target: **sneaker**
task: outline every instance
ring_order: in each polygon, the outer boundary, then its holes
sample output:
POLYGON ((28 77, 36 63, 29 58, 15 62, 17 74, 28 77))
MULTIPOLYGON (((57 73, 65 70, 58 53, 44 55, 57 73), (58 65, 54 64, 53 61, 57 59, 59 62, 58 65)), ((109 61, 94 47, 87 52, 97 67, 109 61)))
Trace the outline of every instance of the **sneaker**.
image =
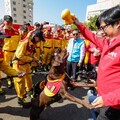
POLYGON ((70 86, 69 85, 68 90, 69 90, 73 91, 75 88, 76 87, 70 86))
POLYGON ((44 71, 47 71, 47 66, 44 66, 44 71))
POLYGON ((0 88, 0 95, 4 95, 5 93, 1 87, 0 88))
POLYGON ((72 77, 71 78, 73 82, 76 82, 76 79, 72 77))
POLYGON ((30 97, 32 101, 34 98, 34 93, 32 88, 26 95, 26 97, 30 97))
POLYGON ((50 66, 49 64, 47 67, 47 71, 49 71, 51 67, 50 66))
POLYGON ((12 79, 8 79, 7 81, 8 85, 7 84, 8 88, 12 88, 13 86, 13 84, 12 79))
POLYGON ((30 107, 31 103, 31 99, 28 97, 24 97, 26 98, 18 98, 18 104, 23 106, 24 107, 30 107))

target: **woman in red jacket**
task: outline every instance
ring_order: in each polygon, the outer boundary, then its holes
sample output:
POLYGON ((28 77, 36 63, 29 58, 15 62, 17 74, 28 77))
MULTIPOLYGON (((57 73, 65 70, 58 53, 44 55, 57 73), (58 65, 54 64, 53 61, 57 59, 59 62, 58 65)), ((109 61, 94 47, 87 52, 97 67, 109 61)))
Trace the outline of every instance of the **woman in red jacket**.
POLYGON ((95 108, 99 108, 100 106, 100 113, 97 119, 98 120, 120 120, 120 5, 118 5, 105 11, 99 16, 96 22, 96 24, 99 29, 103 34, 103 38, 99 38, 93 33, 89 30, 81 23, 80 23, 78 19, 76 18, 74 22, 78 27, 85 38, 90 40, 92 42, 97 46, 98 46, 101 51, 101 56, 99 64, 97 80, 98 93, 98 97, 94 100, 92 104, 94 107, 95 108))

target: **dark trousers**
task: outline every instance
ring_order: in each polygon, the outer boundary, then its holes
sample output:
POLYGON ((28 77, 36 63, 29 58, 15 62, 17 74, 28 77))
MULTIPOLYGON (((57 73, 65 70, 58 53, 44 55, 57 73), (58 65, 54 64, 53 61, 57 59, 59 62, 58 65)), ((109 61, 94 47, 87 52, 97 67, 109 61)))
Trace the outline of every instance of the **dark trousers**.
POLYGON ((92 64, 88 63, 87 66, 87 72, 92 72, 94 74, 89 78, 93 79, 96 79, 97 77, 96 66, 98 66, 98 62, 94 63, 96 64, 92 64))
POLYGON ((111 107, 102 107, 104 108, 100 108, 100 112, 97 118, 97 120, 120 120, 120 110, 115 109, 111 107))
POLYGON ((75 81, 76 81, 77 75, 76 77, 76 73, 78 69, 77 64, 79 63, 75 62, 71 62, 67 61, 66 70, 67 74, 71 77, 72 77, 72 80, 75 81))

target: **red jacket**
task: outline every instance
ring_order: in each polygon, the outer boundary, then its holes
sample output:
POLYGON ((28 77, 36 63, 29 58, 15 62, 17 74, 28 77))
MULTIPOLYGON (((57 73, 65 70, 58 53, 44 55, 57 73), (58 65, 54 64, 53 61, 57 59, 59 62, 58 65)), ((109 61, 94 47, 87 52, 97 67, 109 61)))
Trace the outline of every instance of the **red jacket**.
POLYGON ((100 56, 94 56, 93 52, 91 52, 92 47, 93 48, 97 48, 96 45, 91 42, 90 43, 87 48, 87 50, 89 53, 89 61, 87 61, 91 64, 94 64, 100 60, 100 56))
POLYGON ((113 41, 111 45, 109 45, 109 41, 105 39, 101 39, 99 38, 93 33, 89 30, 82 24, 81 23, 78 27, 83 35, 84 35, 84 37, 88 39, 92 42, 99 47, 102 52, 101 51, 101 56, 99 66, 98 74, 97 79, 98 93, 101 97, 102 96, 104 103, 106 106, 110 106, 116 108, 116 109, 120 109, 120 36, 116 37, 113 41))

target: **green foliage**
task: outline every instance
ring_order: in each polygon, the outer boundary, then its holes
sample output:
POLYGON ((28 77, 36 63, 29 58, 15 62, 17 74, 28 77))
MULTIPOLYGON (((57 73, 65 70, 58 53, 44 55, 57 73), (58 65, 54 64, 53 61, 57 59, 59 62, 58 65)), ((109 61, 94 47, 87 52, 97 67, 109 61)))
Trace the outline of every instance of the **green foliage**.
POLYGON ((84 25, 88 28, 93 31, 96 31, 97 30, 97 26, 95 24, 98 16, 96 14, 94 17, 90 17, 89 22, 84 22, 84 25))
POLYGON ((71 28, 72 30, 77 29, 77 27, 74 23, 72 26, 71 24, 71 28))

